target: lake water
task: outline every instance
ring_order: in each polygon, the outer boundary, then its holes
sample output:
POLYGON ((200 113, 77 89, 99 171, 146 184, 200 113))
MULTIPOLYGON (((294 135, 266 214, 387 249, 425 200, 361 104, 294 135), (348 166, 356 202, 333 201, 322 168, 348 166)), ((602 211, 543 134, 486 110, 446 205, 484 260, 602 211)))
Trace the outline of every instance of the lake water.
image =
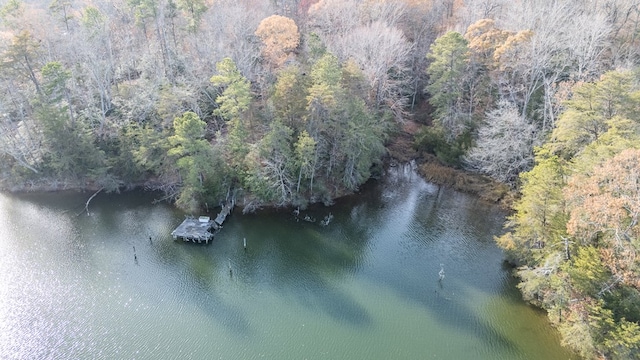
POLYGON ((474 198, 423 182, 409 167, 395 167, 383 179, 366 186, 359 195, 339 200, 334 206, 313 208, 299 215, 317 219, 316 223, 297 219, 290 211, 267 212, 251 215, 233 214, 209 246, 173 241, 169 234, 185 215, 168 204, 153 204, 154 194, 130 193, 117 195, 99 194, 89 205, 90 214, 80 213, 91 193, 0 195, 0 359, 506 359, 572 359, 576 358, 560 346, 558 335, 548 324, 544 314, 523 303, 493 237, 500 232, 505 213, 474 198), (328 226, 320 226, 319 221, 330 213, 335 216, 328 226), (247 239, 248 249, 243 250, 243 238, 247 239), (438 280, 442 268, 445 278, 438 280))

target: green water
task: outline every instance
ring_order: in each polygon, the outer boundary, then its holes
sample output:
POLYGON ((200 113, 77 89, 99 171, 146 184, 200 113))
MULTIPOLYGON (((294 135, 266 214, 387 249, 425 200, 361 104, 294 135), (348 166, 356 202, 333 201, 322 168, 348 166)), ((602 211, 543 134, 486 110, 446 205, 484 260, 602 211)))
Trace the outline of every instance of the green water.
POLYGON ((468 196, 425 183, 408 168, 391 168, 383 180, 368 185, 359 195, 338 201, 332 208, 320 207, 300 212, 318 220, 312 223, 297 218, 289 211, 243 215, 235 212, 210 246, 174 242, 168 234, 185 216, 167 204, 152 204, 153 194, 132 193, 116 195, 99 194, 90 204, 90 214, 79 214, 90 194, 0 195, 0 359, 529 359, 571 359, 576 358, 560 346, 556 332, 547 323, 544 315, 522 302, 492 237, 500 231, 505 214, 468 196), (319 220, 331 213, 334 217, 328 226, 320 226, 319 220), (248 250, 243 250, 243 238, 247 238, 248 250), (446 277, 439 281, 441 267, 446 277))

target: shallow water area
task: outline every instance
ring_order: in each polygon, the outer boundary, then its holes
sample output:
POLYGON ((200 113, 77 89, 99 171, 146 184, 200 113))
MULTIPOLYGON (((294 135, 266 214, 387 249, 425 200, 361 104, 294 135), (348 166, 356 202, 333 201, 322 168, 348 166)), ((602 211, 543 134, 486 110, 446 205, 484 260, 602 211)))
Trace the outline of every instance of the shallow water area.
POLYGON ((154 193, 99 194, 91 201, 88 214, 82 211, 90 193, 0 195, 0 359, 469 359, 574 359, 573 355, 560 346, 557 333, 549 326, 544 314, 523 303, 492 236, 500 233, 505 213, 472 197, 426 183, 409 166, 389 168, 383 179, 367 184, 359 194, 337 201, 333 207, 312 207, 296 216, 289 211, 266 211, 251 215, 233 214, 209 246, 174 241, 169 234, 186 215, 167 204, 153 204, 154 193), (326 227, 319 223, 331 213, 332 219, 326 227))

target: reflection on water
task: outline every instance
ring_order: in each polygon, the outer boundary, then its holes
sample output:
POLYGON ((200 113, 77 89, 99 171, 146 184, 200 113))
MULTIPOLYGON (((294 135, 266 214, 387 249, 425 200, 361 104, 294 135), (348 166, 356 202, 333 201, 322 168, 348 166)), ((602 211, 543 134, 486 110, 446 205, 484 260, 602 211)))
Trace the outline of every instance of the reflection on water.
POLYGON ((569 359, 573 356, 560 347, 557 336, 540 313, 523 303, 491 237, 499 232, 505 214, 466 195, 425 183, 408 167, 392 168, 381 182, 369 184, 359 195, 339 200, 332 208, 316 207, 302 212, 298 218, 288 211, 269 211, 254 215, 234 214, 209 247, 173 241, 168 234, 185 216, 167 204, 152 205, 153 194, 98 195, 90 204, 90 214, 80 213, 89 194, 0 195, 0 359, 126 359, 187 358, 254 359, 569 359), (303 220, 305 215, 318 220, 330 214, 334 217, 328 226, 303 220), (247 238, 248 248, 243 249, 243 238, 247 238), (446 277, 439 281, 441 267, 446 277))

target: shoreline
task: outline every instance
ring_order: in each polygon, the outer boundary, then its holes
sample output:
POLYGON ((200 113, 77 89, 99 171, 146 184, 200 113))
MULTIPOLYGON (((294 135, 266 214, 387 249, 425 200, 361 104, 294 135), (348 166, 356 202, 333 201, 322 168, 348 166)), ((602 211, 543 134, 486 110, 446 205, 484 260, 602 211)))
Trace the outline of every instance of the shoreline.
MULTIPOLYGON (((473 173, 442 164, 434 155, 417 152, 413 147, 413 139, 420 126, 413 122, 407 122, 387 146, 388 155, 383 160, 385 166, 394 166, 398 164, 408 164, 415 161, 416 171, 425 181, 476 196, 481 200, 498 206, 506 210, 510 209, 517 196, 517 192, 506 185, 498 182, 484 175, 473 173)), ((104 187, 92 182, 78 182, 67 180, 44 179, 37 181, 29 181, 22 184, 0 184, 0 191, 17 194, 25 193, 78 192, 94 192, 104 187)), ((137 190, 147 191, 154 184, 152 180, 138 183, 127 184, 111 192, 116 193, 137 190)), ((282 208, 297 208, 292 204, 281 206, 265 203, 258 206, 257 211, 269 208, 277 209, 282 208)), ((250 204, 237 203, 238 207, 243 209, 250 204)), ((344 194, 333 199, 332 202, 341 198, 352 194, 344 194)), ((315 204, 310 202, 307 206, 315 204)))

